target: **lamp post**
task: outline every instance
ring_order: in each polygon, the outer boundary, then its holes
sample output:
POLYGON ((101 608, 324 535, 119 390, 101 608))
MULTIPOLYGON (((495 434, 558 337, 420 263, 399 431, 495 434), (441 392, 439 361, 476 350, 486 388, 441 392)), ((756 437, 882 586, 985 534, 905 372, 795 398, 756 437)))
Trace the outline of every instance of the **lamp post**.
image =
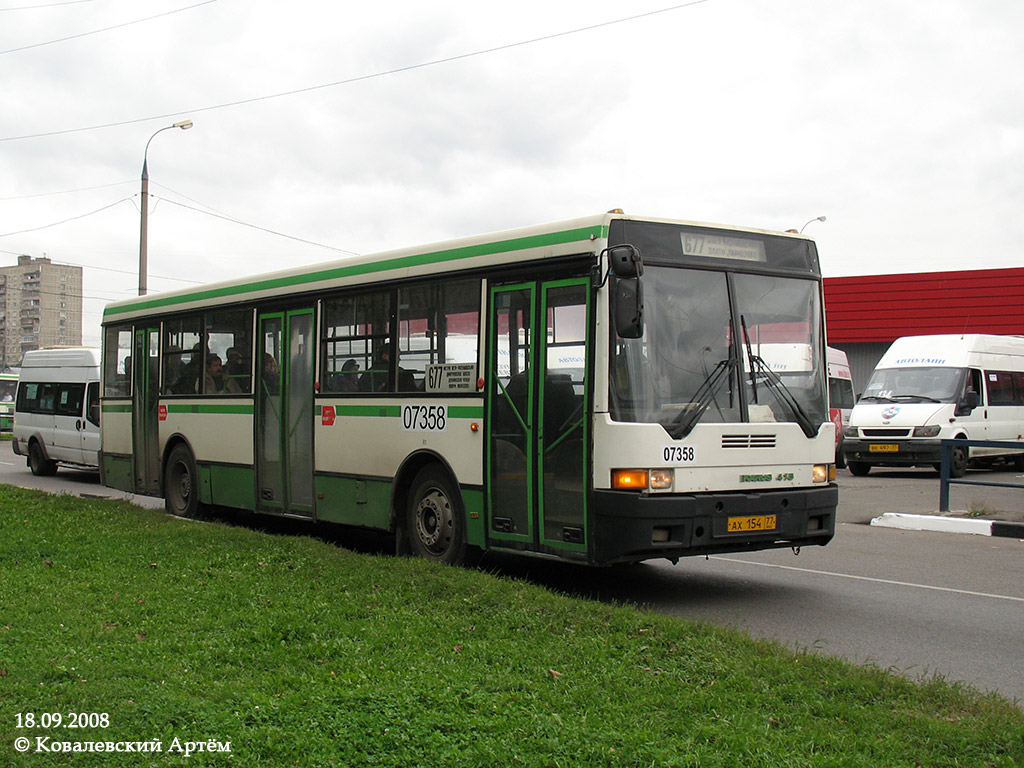
POLYGON ((817 221, 822 222, 826 221, 826 216, 823 215, 813 218, 807 222, 800 228, 799 233, 802 234, 803 230, 811 223, 817 221))
POLYGON ((149 179, 147 166, 148 148, 154 137, 164 131, 175 128, 186 130, 193 127, 193 121, 189 119, 178 122, 160 129, 153 133, 146 144, 141 177, 141 213, 139 263, 139 295, 145 295, 147 291, 148 253, 148 215, 149 179))

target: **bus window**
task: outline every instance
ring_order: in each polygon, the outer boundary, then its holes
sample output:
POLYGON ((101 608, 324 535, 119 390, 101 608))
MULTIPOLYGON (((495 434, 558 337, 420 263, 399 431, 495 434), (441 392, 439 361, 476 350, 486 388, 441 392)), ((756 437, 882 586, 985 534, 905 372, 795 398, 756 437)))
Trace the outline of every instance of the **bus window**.
POLYGON ((480 282, 475 279, 399 289, 399 352, 397 385, 400 392, 423 391, 427 366, 440 363, 475 363, 477 358, 480 294, 480 282))
POLYGON ((251 354, 252 314, 251 310, 213 311, 205 317, 206 349, 209 355, 216 355, 222 362, 220 378, 214 382, 213 391, 204 391, 205 394, 247 394, 251 392, 251 379, 252 363, 251 354))
POLYGON ((323 340, 324 348, 322 357, 321 392, 338 393, 350 391, 388 391, 390 354, 384 359, 390 332, 390 292, 381 292, 342 297, 324 302, 323 340))
POLYGON ((104 373, 104 396, 109 397, 130 397, 132 333, 130 326, 115 326, 106 328, 103 359, 104 373))
POLYGON ((165 331, 163 365, 163 394, 195 395, 202 371, 202 347, 201 318, 197 315, 168 321, 164 325, 165 331))

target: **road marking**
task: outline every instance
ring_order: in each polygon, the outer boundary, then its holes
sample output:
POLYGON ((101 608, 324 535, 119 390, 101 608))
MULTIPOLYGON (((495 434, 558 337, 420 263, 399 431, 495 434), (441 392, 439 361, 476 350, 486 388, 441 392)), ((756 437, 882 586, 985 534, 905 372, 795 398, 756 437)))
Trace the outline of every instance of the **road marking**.
POLYGON ((883 584, 895 586, 901 586, 971 596, 1011 601, 1024 603, 1024 597, 1002 595, 913 583, 818 570, 775 564, 765 563, 720 556, 711 556, 710 559, 727 562, 773 568, 811 574, 828 576, 883 584))

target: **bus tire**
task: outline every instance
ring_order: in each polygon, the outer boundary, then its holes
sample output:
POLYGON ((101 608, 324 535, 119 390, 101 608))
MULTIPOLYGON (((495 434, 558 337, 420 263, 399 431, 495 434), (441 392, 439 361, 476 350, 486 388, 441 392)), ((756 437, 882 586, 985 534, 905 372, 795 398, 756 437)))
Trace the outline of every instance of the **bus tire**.
POLYGON ((195 519, 199 517, 202 509, 199 498, 199 480, 195 460, 190 449, 185 444, 179 444, 171 450, 166 463, 164 473, 164 488, 165 509, 169 514, 186 518, 195 519))
POLYGON ((431 560, 448 564, 459 564, 464 561, 466 553, 464 513, 461 494, 446 472, 436 465, 427 465, 416 474, 411 487, 405 525, 412 554, 431 560))
POLYGON ((868 475, 871 469, 871 465, 863 462, 847 461, 847 466, 849 470, 854 476, 863 477, 868 475))
POLYGON ((58 466, 56 461, 47 458, 45 452, 37 440, 33 439, 29 444, 28 459, 28 465, 33 475, 38 476, 52 476, 56 474, 58 466))

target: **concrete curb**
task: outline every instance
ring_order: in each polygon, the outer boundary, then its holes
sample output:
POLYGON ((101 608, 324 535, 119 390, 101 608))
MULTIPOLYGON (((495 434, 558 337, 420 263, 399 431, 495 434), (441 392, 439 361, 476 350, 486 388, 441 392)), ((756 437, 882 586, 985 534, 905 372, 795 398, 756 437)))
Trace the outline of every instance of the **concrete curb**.
POLYGON ((1024 523, 996 521, 973 518, 950 517, 938 515, 895 513, 886 513, 871 520, 870 525, 905 530, 917 530, 1018 538, 1024 539, 1024 523))

